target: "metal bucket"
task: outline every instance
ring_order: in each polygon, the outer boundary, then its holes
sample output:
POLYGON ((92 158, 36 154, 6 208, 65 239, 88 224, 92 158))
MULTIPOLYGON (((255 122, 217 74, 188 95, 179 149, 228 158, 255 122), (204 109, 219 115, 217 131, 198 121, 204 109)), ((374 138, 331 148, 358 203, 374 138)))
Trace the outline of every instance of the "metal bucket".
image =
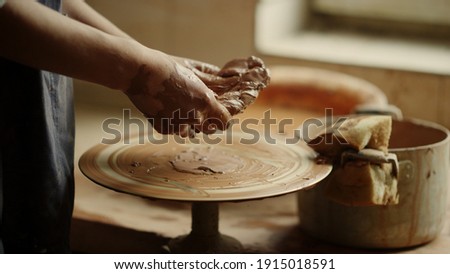
POLYGON ((372 248, 401 248, 414 246, 426 243, 434 239, 440 232, 444 225, 447 203, 447 196, 449 181, 450 135, 448 129, 434 123, 413 119, 407 119, 400 121, 393 121, 392 133, 390 143, 390 152, 395 153, 399 161, 400 169, 398 184, 400 198, 398 205, 360 207, 342 205, 329 200, 324 193, 326 184, 329 177, 311 189, 303 190, 298 193, 298 208, 300 219, 300 225, 303 230, 314 237, 330 242, 353 247, 372 248))

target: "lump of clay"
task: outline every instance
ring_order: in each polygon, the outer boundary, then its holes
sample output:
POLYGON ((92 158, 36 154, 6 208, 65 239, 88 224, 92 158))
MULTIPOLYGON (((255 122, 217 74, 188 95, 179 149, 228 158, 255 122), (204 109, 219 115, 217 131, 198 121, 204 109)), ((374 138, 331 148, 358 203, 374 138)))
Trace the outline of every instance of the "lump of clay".
POLYGON ((252 56, 245 59, 235 59, 225 64, 221 69, 213 67, 200 67, 191 65, 194 72, 208 87, 216 93, 218 101, 225 106, 232 116, 244 111, 246 107, 253 103, 258 96, 260 91, 267 86, 270 80, 269 72, 260 58, 252 56))
POLYGON ((341 154, 345 150, 351 149, 359 151, 365 148, 369 148, 379 150, 387 153, 391 133, 392 121, 391 116, 383 115, 370 115, 368 116, 360 116, 348 118, 338 123, 328 127, 321 131, 315 138, 308 142, 308 145, 320 154, 334 158, 341 154))

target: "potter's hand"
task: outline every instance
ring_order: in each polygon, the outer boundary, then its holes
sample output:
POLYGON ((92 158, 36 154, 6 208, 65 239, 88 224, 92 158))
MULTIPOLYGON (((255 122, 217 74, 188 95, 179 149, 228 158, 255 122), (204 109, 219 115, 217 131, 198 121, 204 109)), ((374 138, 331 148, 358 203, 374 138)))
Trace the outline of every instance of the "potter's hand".
POLYGON ((227 123, 231 117, 228 111, 216 100, 214 92, 209 89, 191 70, 179 64, 171 57, 161 52, 149 49, 149 53, 144 58, 143 63, 140 67, 137 74, 131 81, 131 85, 125 92, 136 107, 147 117, 149 121, 157 131, 163 134, 178 134, 185 137, 192 136, 195 132, 214 133, 216 129, 223 130, 227 128, 227 123), (148 62, 145 62, 145 58, 148 58, 148 62))
POLYGON ((174 57, 176 62, 192 71, 206 86, 212 90, 217 94, 221 94, 229 90, 239 82, 239 77, 235 76, 227 77, 222 77, 220 74, 221 69, 214 65, 207 63, 191 59, 179 57, 174 57))
POLYGON ((225 64, 222 68, 212 65, 194 60, 175 57, 176 61, 192 71, 212 90, 216 93, 218 101, 229 111, 231 115, 235 115, 241 112, 256 99, 260 91, 268 85, 270 78, 269 73, 261 59, 252 56, 247 58, 237 59, 232 60, 225 64))

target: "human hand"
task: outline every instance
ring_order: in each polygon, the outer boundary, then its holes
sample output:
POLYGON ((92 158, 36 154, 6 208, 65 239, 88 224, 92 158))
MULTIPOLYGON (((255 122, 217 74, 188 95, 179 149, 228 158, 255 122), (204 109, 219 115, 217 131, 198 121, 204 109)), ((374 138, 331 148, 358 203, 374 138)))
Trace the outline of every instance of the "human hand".
POLYGON ((179 64, 171 57, 161 52, 149 49, 148 54, 145 54, 143 62, 140 66, 137 75, 132 79, 130 87, 125 92, 126 94, 137 108, 147 117, 149 121, 157 131, 163 134, 178 134, 184 137, 192 136, 197 132, 203 132, 207 134, 215 132, 217 129, 222 130, 226 129, 231 116, 227 109, 217 101, 215 93, 204 84, 194 72, 186 67, 179 64))
POLYGON ((252 56, 247 58, 235 59, 225 64, 222 68, 209 64, 194 60, 176 57, 175 60, 192 71, 212 90, 216 93, 218 101, 229 111, 231 115, 235 115, 241 112, 256 99, 262 89, 266 87, 270 80, 269 72, 260 58, 252 56))

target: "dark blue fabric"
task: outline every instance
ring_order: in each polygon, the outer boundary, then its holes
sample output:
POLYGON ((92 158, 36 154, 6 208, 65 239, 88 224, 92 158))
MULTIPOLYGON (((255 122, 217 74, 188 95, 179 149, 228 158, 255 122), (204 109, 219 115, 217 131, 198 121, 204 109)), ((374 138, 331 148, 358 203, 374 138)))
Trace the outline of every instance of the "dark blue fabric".
MULTIPOLYGON (((1 146, 0 155, 0 211, 0 249, 7 253, 58 253, 69 252, 69 242, 70 222, 73 208, 74 186, 73 161, 74 151, 74 120, 71 79, 49 72, 36 70, 5 59, 0 59, 0 110, 1 114, 0 129, 1 146)), ((60 1, 39 1, 56 10, 60 10, 60 1)))
POLYGON ((38 2, 57 11, 60 11, 62 0, 38 0, 38 2))

